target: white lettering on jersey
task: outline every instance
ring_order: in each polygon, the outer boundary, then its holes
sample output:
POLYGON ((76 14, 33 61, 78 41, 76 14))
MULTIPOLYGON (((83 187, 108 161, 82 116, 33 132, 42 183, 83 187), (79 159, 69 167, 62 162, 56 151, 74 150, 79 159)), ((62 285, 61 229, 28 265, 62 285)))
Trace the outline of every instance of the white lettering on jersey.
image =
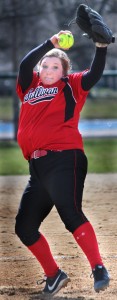
POLYGON ((56 87, 45 88, 42 86, 38 86, 38 87, 30 89, 26 95, 24 97, 24 103, 28 102, 29 104, 33 105, 39 103, 37 102, 47 101, 51 101, 58 92, 58 88, 56 87))

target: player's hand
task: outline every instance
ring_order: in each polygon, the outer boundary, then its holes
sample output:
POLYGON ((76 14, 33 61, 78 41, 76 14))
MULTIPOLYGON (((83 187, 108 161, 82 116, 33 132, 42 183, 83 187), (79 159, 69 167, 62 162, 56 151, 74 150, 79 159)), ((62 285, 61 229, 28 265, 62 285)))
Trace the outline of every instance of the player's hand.
POLYGON ((72 34, 71 31, 65 30, 66 31, 61 30, 60 32, 54 35, 50 38, 50 40, 56 49, 57 48, 62 48, 60 47, 58 41, 59 43, 59 36, 62 34, 72 34))

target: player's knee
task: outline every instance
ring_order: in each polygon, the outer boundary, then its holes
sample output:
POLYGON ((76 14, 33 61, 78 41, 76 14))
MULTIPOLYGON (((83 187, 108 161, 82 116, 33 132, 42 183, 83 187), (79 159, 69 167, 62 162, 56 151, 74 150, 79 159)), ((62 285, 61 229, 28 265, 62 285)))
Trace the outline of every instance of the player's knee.
POLYGON ((27 226, 29 225, 23 222, 19 222, 21 221, 17 219, 19 218, 16 218, 15 231, 15 232, 24 245, 28 246, 34 244, 38 239, 40 235, 39 231, 38 233, 38 228, 34 227, 30 228, 30 226, 27 226))
POLYGON ((72 233, 74 232, 74 230, 82 225, 86 222, 88 221, 88 220, 84 214, 83 212, 77 212, 79 213, 75 214, 73 218, 71 217, 67 218, 65 224, 66 229, 72 233))

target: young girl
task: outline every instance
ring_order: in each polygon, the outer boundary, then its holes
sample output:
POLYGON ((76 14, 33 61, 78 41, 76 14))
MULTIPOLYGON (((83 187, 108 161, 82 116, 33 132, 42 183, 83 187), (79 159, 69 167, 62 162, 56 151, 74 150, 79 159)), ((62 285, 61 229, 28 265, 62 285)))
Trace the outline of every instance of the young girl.
POLYGON ((22 103, 19 121, 18 136, 18 142, 22 150, 24 156, 29 162, 30 178, 22 197, 18 213, 16 217, 16 233, 22 241, 38 260, 42 267, 46 276, 46 282, 43 293, 48 294, 54 294, 61 288, 67 284, 70 279, 66 273, 60 269, 52 254, 46 238, 39 230, 41 223, 50 212, 54 204, 67 230, 71 232, 78 245, 82 250, 86 256, 90 264, 94 278, 94 288, 96 292, 103 290, 109 285, 109 275, 101 258, 95 233, 91 224, 83 212, 82 207, 82 198, 85 178, 87 173, 87 159, 84 151, 82 137, 78 129, 78 124, 81 111, 89 91, 101 77, 105 66, 105 61, 107 49, 107 45, 96 43, 96 49, 94 58, 92 63, 90 69, 82 72, 70 74, 70 61, 65 51, 59 49, 59 37, 61 33, 68 33, 68 31, 60 31, 43 44, 34 49, 25 56, 20 65, 19 74, 17 84, 17 93, 22 103), (38 65, 39 72, 34 71, 35 65, 38 65))

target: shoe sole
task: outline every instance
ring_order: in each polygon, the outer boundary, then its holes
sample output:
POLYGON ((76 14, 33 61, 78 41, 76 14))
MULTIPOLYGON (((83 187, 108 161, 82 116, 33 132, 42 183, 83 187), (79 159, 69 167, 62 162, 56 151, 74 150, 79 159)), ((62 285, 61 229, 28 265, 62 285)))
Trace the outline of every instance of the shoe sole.
POLYGON ((103 284, 102 286, 101 282, 99 285, 99 282, 97 287, 94 286, 95 291, 98 293, 101 291, 102 291, 106 290, 109 286, 109 280, 108 282, 103 284))
POLYGON ((70 278, 65 278, 67 279, 63 279, 59 284, 57 288, 51 295, 55 295, 59 290, 67 286, 68 282, 70 282, 70 278))

